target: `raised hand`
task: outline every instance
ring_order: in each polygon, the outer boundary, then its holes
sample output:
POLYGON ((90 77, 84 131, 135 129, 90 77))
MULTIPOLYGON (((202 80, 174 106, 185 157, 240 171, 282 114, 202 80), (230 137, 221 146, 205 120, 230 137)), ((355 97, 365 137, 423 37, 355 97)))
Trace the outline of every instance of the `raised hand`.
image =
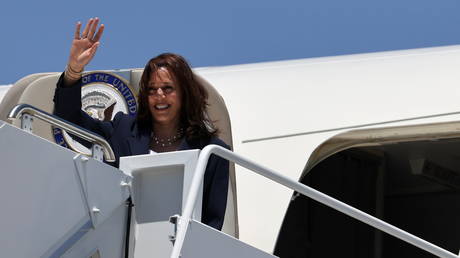
POLYGON ((80 31, 82 24, 79 22, 77 23, 75 31, 74 38, 72 42, 68 64, 68 68, 71 72, 78 73, 82 72, 87 64, 91 61, 94 56, 99 45, 99 41, 101 37, 104 30, 104 26, 105 25, 101 24, 98 29, 99 18, 91 18, 86 25, 82 33, 80 35, 80 31))

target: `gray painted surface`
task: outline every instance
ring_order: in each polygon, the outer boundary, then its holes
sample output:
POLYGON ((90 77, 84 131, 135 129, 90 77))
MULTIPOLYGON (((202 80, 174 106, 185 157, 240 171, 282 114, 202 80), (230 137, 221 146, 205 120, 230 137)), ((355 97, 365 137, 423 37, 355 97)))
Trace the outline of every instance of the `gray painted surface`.
POLYGON ((126 224, 126 206, 122 203, 112 214, 109 218, 99 225, 96 229, 92 229, 87 232, 86 233, 81 240, 80 240, 61 257, 63 258, 73 258, 90 257, 97 252, 99 252, 101 258, 120 257, 124 257, 124 247, 126 224))
POLYGON ((255 248, 232 237, 214 229, 199 222, 192 220, 188 228, 181 254, 183 258, 213 258, 217 257, 222 258, 232 258, 236 257, 243 258, 260 258, 277 257, 255 248))
POLYGON ((0 237, 0 249, 5 257, 39 257, 49 250, 52 246, 58 247, 60 240, 73 230, 78 223, 88 216, 86 208, 81 196, 79 186, 75 176, 73 160, 75 154, 47 141, 13 127, 5 123, 0 130, 0 146, 2 181, 6 183, 0 188, 0 201, 3 205, 0 226, 2 233, 0 237))
MULTIPOLYGON (((120 161, 120 169, 129 176, 132 176, 132 197, 134 206, 135 238, 134 257, 138 258, 143 257, 169 257, 173 246, 169 238, 170 235, 174 235, 174 225, 169 222, 169 217, 178 214, 182 214, 183 207, 188 193, 196 165, 199 152, 197 149, 177 152, 159 153, 151 155, 142 155, 126 157, 122 157, 120 161)), ((202 190, 200 190, 200 196, 196 206, 195 219, 201 220, 201 200, 202 190)))
POLYGON ((85 253, 78 252, 74 255, 70 255, 72 247, 79 246, 91 251, 98 250, 107 257, 121 257, 124 232, 123 224, 125 211, 122 199, 127 197, 126 192, 119 185, 124 176, 119 170, 90 158, 81 164, 88 173, 80 173, 83 178, 79 179, 74 159, 78 157, 75 153, 34 135, 18 129, 4 122, 0 127, 0 149, 2 184, 0 191, 0 201, 2 205, 2 210, 0 222, 0 248, 3 257, 49 257, 55 254, 70 252, 68 257, 84 257, 85 253), (83 228, 87 231, 86 222, 90 220, 88 207, 98 207, 100 212, 92 223, 93 228, 89 231, 82 234, 78 231, 83 228))

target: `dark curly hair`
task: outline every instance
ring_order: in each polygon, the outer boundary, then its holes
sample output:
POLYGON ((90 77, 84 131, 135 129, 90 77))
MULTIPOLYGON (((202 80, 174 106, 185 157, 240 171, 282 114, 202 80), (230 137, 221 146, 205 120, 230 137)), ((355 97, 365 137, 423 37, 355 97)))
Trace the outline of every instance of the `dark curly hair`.
POLYGON ((144 69, 140 82, 140 88, 138 100, 139 106, 137 117, 138 125, 152 129, 153 123, 148 103, 148 87, 150 78, 161 68, 166 68, 170 73, 181 89, 182 95, 181 100, 180 121, 180 125, 184 130, 187 141, 208 140, 217 134, 218 130, 210 120, 207 111, 208 101, 208 94, 204 86, 196 80, 195 76, 192 71, 190 66, 182 56, 171 53, 163 53, 149 60, 144 69))

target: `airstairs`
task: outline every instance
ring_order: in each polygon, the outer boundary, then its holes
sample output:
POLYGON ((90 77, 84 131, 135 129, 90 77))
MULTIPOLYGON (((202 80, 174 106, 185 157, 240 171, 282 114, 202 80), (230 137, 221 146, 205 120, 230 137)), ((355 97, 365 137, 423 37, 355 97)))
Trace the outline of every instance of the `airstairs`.
POLYGON ((313 189, 283 176, 279 173, 255 163, 237 154, 220 147, 211 145, 200 151, 196 150, 121 158, 119 170, 101 162, 113 159, 113 154, 105 140, 92 133, 28 105, 18 105, 12 111, 8 117, 21 119, 21 129, 0 121, 0 148, 3 185, 0 189, 2 206, 0 244, 3 257, 198 257, 241 257, 262 258, 275 256, 244 243, 236 238, 209 227, 200 222, 202 181, 207 162, 211 154, 215 154, 283 185, 297 192, 439 257, 459 257, 454 254, 313 189), (92 143, 92 157, 85 156, 65 148, 33 134, 33 122, 38 119, 61 128, 92 143))
POLYGON ((250 161, 243 157, 218 146, 209 146, 200 151, 196 150, 121 158, 120 170, 104 164, 102 160, 113 160, 113 153, 105 140, 83 129, 28 105, 15 106, 8 117, 21 119, 21 129, 0 121, 0 144, 2 173, 1 202, 3 206, 0 224, 2 228, 0 246, 3 257, 219 257, 275 257, 226 234, 200 223, 202 180, 208 159, 213 153, 294 190, 299 193, 440 257, 459 257, 454 254, 313 189, 287 178, 276 172, 250 161), (34 119, 42 120, 87 140, 93 144, 93 156, 88 157, 65 148, 32 134, 34 119))
POLYGON ((201 179, 192 179, 201 153, 197 150, 136 156, 121 158, 120 170, 103 163, 103 159, 110 161, 114 156, 107 142, 103 139, 84 129, 28 105, 18 105, 12 111, 9 117, 20 117, 22 130, 0 120, 0 144, 2 173, 5 184, 1 189, 4 212, 0 224, 2 229, 0 248, 4 257, 170 257, 175 250, 173 243, 180 243, 182 248, 176 251, 183 257, 275 257, 250 246, 233 237, 201 223, 201 179), (88 157, 65 148, 33 134, 33 123, 37 120, 42 120, 92 143, 92 157, 88 157), (180 216, 186 209, 188 191, 195 189, 195 205, 188 209, 192 211, 188 219, 180 216), (132 199, 133 209, 129 207, 128 199, 132 199), (179 234, 183 230, 185 234, 179 234))

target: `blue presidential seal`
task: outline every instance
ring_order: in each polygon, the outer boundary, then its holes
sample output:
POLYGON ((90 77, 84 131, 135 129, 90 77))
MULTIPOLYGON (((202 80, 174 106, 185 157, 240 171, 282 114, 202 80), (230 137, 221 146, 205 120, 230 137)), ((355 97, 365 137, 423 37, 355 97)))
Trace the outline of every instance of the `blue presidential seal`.
MULTIPOLYGON (((125 79, 118 75, 106 72, 92 72, 82 75, 82 110, 84 111, 93 118, 102 121, 111 121, 116 114, 120 112, 134 116, 137 114, 137 97, 127 81, 125 79)), ((79 142, 75 140, 68 134, 64 131, 58 128, 53 128, 53 133, 56 143, 62 146, 70 148, 77 152, 90 155, 91 151, 79 142)))

